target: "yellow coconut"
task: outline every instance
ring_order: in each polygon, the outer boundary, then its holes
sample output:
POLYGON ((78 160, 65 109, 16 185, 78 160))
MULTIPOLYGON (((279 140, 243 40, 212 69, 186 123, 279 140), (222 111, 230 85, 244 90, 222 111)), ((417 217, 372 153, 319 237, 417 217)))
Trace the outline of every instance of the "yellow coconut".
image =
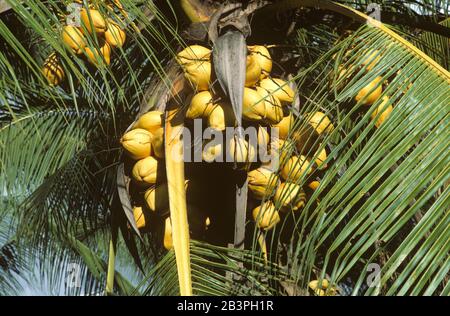
POLYGON ((160 184, 154 185, 150 187, 145 191, 144 196, 145 202, 149 209, 155 212, 162 212, 169 208, 169 204, 168 189, 167 183, 162 183, 160 184))
POLYGON ((256 60, 253 55, 249 55, 251 56, 247 56, 246 76, 245 81, 245 86, 248 87, 254 87, 257 82, 259 81, 261 74, 261 68, 259 64, 256 60))
POLYGON ((261 166, 260 168, 253 170, 248 173, 248 188, 252 194, 254 198, 261 200, 265 197, 267 197, 272 194, 280 183, 279 178, 276 174, 269 170, 261 166))
POLYGON ((205 47, 198 45, 192 45, 187 47, 177 54, 176 60, 181 66, 188 64, 208 61, 210 60, 211 50, 205 47))
POLYGON ((50 86, 54 86, 58 85, 63 81, 65 77, 65 73, 63 69, 58 60, 56 53, 52 53, 45 61, 41 71, 50 86))
POLYGON ((120 141, 129 156, 134 159, 137 160, 145 158, 151 155, 151 146, 152 134, 146 130, 138 128, 140 129, 135 129, 130 131, 123 135, 120 141))
POLYGON ((310 170, 308 170, 309 164, 309 162, 305 156, 301 155, 302 156, 293 156, 287 160, 286 164, 284 166, 281 171, 281 175, 283 179, 288 180, 291 182, 296 182, 305 174, 309 174, 310 170))
POLYGON ((90 33, 104 33, 107 29, 107 27, 106 22, 101 12, 97 10, 93 9, 90 9, 82 8, 80 12, 80 15, 81 21, 85 29, 90 33))
POLYGON ((382 78, 383 77, 377 77, 367 85, 359 91, 355 98, 356 102, 362 102, 363 105, 371 105, 379 98, 382 93, 383 89, 381 84, 382 78))
POLYGON ((393 110, 393 108, 391 104, 387 105, 389 102, 389 98, 390 97, 384 96, 380 105, 375 110, 371 115, 372 120, 376 119, 375 125, 378 129, 384 121, 388 118, 393 110), (376 116, 380 115, 378 118, 376 116))
POLYGON ((164 139, 164 130, 161 126, 159 129, 152 133, 153 137, 151 142, 153 155, 157 158, 161 159, 164 158, 165 154, 164 139))
POLYGON ((228 153, 233 162, 244 163, 251 162, 255 162, 257 157, 256 154, 256 150, 253 145, 254 144, 249 144, 246 140, 240 137, 235 136, 229 140, 227 148, 228 153))
POLYGON ((323 169, 327 168, 327 164, 324 164, 324 163, 327 158, 327 153, 325 148, 323 148, 317 155, 316 159, 315 157, 315 162, 317 166, 319 169, 323 169))
POLYGON ((271 154, 273 158, 278 157, 278 163, 277 170, 280 165, 284 166, 289 158, 290 157, 295 153, 295 144, 292 140, 288 139, 273 138, 271 141, 270 146, 271 154))
POLYGON ((264 119, 266 115, 265 99, 255 90, 248 87, 244 88, 243 101, 242 115, 243 119, 250 121, 260 121, 264 119))
POLYGON ((215 140, 208 140, 210 141, 205 141, 203 145, 202 156, 202 160, 206 162, 223 161, 223 147, 222 143, 214 141, 215 140))
POLYGON ((334 127, 327 115, 322 112, 318 111, 311 115, 307 115, 307 118, 310 125, 315 129, 318 134, 327 133, 331 133, 334 129, 334 127))
POLYGON ((290 114, 284 117, 283 118, 278 124, 273 124, 272 126, 273 128, 277 128, 278 132, 278 138, 282 139, 286 139, 294 125, 294 117, 292 113, 290 113, 290 114))
POLYGON ((133 212, 134 218, 136 222, 137 226, 138 229, 142 229, 146 227, 146 220, 143 208, 139 206, 135 206, 134 208, 133 206, 133 212))
POLYGON ((100 49, 93 47, 92 48, 87 46, 84 51, 87 57, 88 61, 92 64, 96 66, 100 65, 99 61, 103 61, 106 65, 110 65, 111 57, 111 49, 110 45, 106 42, 100 47, 100 49))
POLYGON ((319 280, 314 280, 309 283, 309 288, 311 288, 316 295, 321 296, 332 296, 336 295, 337 291, 336 288, 332 287, 327 279, 323 279, 319 284, 319 280))
POLYGON ((266 127, 260 126, 258 126, 257 136, 258 144, 259 149, 262 149, 267 151, 270 141, 270 136, 268 132, 266 127))
POLYGON ((367 71, 369 71, 378 63, 380 59, 380 55, 378 50, 370 50, 366 55, 361 64, 367 71))
POLYGON ((271 201, 267 201, 259 206, 253 209, 252 214, 253 218, 255 221, 258 227, 264 230, 269 230, 275 226, 280 220, 279 214, 276 210, 274 205, 271 201))
POLYGON ((257 45, 253 46, 249 46, 248 49, 250 50, 251 54, 251 55, 256 61, 259 65, 261 69, 261 74, 260 79, 263 79, 267 77, 270 73, 272 69, 272 59, 270 54, 268 50, 265 46, 257 45))
POLYGON ((225 130, 227 126, 234 126, 234 113, 231 105, 227 103, 220 102, 213 105, 212 109, 207 118, 208 126, 213 129, 221 131, 225 130))
POLYGON ((186 114, 186 118, 192 119, 208 117, 214 108, 213 97, 210 91, 201 91, 195 95, 191 100, 191 102, 186 114))
POLYGON ((184 69, 186 79, 190 82, 193 87, 199 91, 208 90, 211 80, 211 62, 197 62, 195 63, 191 63, 186 65, 184 69))
POLYGON ((164 234, 163 245, 166 250, 170 250, 173 248, 172 229, 171 220, 169 216, 165 221, 165 225, 164 234))
POLYGON ((285 182, 280 184, 280 185, 276 191, 273 199, 274 205, 281 208, 281 210, 286 211, 287 209, 291 209, 294 211, 298 210, 304 206, 306 202, 306 196, 299 185, 289 182, 285 182))
POLYGON ((105 34, 104 34, 106 42, 108 42, 111 46, 116 47, 122 47, 124 44, 126 40, 126 34, 124 30, 117 23, 111 19, 108 19, 107 28, 105 34))
POLYGON ((276 124, 280 123, 283 118, 283 111, 281 103, 277 97, 271 94, 266 90, 260 87, 257 87, 256 90, 264 100, 265 102, 265 117, 264 121, 268 123, 269 124, 276 124))
POLYGON ((315 190, 319 187, 320 183, 320 182, 315 180, 311 182, 308 185, 309 188, 313 190, 315 190))
POLYGON ((144 129, 152 133, 153 133, 158 130, 162 127, 164 114, 163 112, 154 110, 156 111, 150 111, 142 115, 138 120, 134 126, 134 128, 139 128, 144 129))
POLYGON ((291 104, 294 100, 295 93, 293 89, 289 86, 288 82, 281 79, 273 78, 266 78, 261 80, 259 84, 260 87, 266 90, 275 96, 284 104, 291 104))
POLYGON ((132 170, 132 177, 139 185, 146 186, 153 184, 155 184, 158 178, 159 164, 157 160, 150 156, 136 162, 132 170))
POLYGON ((86 46, 86 39, 82 33, 79 29, 73 26, 63 26, 62 32, 61 34, 62 40, 66 46, 72 50, 73 50, 73 52, 77 54, 81 54, 86 46))

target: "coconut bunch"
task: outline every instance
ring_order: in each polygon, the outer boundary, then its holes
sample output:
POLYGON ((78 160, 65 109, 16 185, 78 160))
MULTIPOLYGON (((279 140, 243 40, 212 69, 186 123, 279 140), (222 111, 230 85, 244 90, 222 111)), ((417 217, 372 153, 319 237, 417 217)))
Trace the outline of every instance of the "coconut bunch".
MULTIPOLYGON (((354 99, 355 102, 359 103, 365 107, 369 107, 378 102, 379 104, 371 114, 371 119, 375 121, 375 125, 378 129, 383 122, 387 119, 393 110, 393 106, 391 103, 390 98, 386 95, 382 97, 383 89, 382 77, 378 76, 365 86, 359 90, 354 99)), ((377 50, 367 50, 364 55, 360 64, 360 68, 364 70, 366 73, 370 73, 380 60, 381 58, 381 53, 377 50)), ((339 66, 339 78, 349 79, 351 73, 357 70, 352 64, 346 68, 343 66, 339 66)), ((350 50, 344 56, 344 60, 348 59, 350 54, 350 50)))
MULTIPOLYGON (((118 0, 106 2, 109 15, 91 3, 86 7, 81 8, 80 13, 81 26, 67 25, 63 25, 61 30, 60 37, 66 48, 96 67, 105 65, 109 66, 111 62, 112 49, 121 47, 125 44, 126 38, 126 32, 122 27, 123 23, 116 22, 120 20, 114 12, 114 7, 118 8, 123 14, 127 14, 118 0)), ((64 80, 65 74, 62 66, 55 52, 53 52, 45 61, 42 68, 42 73, 50 86, 57 86, 64 80)), ((80 4, 84 1, 76 1, 80 4)))
MULTIPOLYGON (((157 230, 163 226, 163 246, 168 250, 172 248, 172 229, 169 214, 169 202, 167 178, 165 174, 164 155, 164 113, 154 110, 143 114, 122 137, 120 141, 126 154, 130 158, 132 166, 131 171, 131 191, 136 192, 137 196, 134 200, 133 214, 138 228, 144 232, 157 230)), ((209 219, 203 211, 197 206, 201 195, 199 184, 191 180, 187 180, 185 184, 186 195, 188 200, 188 210, 192 232, 198 233, 207 229, 209 225, 209 219)))

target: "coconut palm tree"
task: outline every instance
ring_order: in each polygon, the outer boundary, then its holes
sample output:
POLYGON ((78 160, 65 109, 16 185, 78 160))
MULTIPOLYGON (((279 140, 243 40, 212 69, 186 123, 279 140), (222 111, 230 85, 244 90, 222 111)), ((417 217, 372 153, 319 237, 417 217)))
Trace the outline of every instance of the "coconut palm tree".
MULTIPOLYGON (((61 0, 29 1, 9 0, 0 2, 0 178, 2 197, 0 211, 0 294, 111 295, 446 295, 450 294, 450 233, 449 146, 450 54, 449 1, 328 1, 300 0, 215 2, 206 0, 155 1, 145 0, 83 1, 61 0), (273 64, 272 77, 282 77, 296 92, 296 98, 283 115, 292 114, 293 124, 287 137, 310 162, 308 171, 294 181, 302 189, 294 198, 305 197, 298 210, 275 205, 280 221, 271 229, 260 229, 249 213, 277 192, 266 192, 263 201, 253 199, 245 182, 247 171, 229 166, 204 167, 197 174, 203 190, 202 203, 211 216, 211 226, 200 234, 188 230, 196 221, 186 215, 186 198, 173 194, 178 185, 184 190, 184 162, 177 162, 165 155, 170 209, 163 217, 151 214, 139 231, 131 207, 139 199, 128 182, 132 161, 125 155, 119 139, 146 112, 166 105, 165 135, 179 124, 170 115, 186 107, 184 79, 173 57, 191 43, 212 48, 218 86, 231 105, 236 122, 240 123, 242 92, 238 78, 245 73, 245 45, 267 45, 273 64), (82 26, 91 53, 70 48, 61 38, 62 26, 76 22, 80 6, 88 6, 111 18, 126 34, 126 42, 109 53, 94 54, 104 43, 82 26), (321 132, 310 122, 311 114, 320 111, 330 119, 334 128, 321 132), (164 217, 172 217, 173 249, 168 251, 163 246, 164 217), (327 153, 321 164, 314 163, 323 149, 327 153)), ((164 144, 167 153, 179 138, 164 144)), ((88 24, 99 22, 89 13, 88 24)))

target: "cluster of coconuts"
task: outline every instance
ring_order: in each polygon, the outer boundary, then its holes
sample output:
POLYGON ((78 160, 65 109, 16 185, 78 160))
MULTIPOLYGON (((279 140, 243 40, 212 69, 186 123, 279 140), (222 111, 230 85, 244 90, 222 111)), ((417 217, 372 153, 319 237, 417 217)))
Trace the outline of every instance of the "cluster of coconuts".
MULTIPOLYGON (((158 226, 157 222, 162 222, 164 229, 163 245, 168 251, 173 247, 172 238, 172 229, 170 217, 169 206, 168 186, 165 175, 164 156, 164 129, 163 125, 164 117, 164 113, 154 110, 146 113, 139 118, 129 131, 124 134, 120 141, 128 157, 134 161, 131 173, 132 184, 142 197, 133 207, 133 213, 138 229, 146 231, 158 226)), ((186 194, 188 201, 187 209, 188 209, 189 218, 194 220, 190 222, 192 230, 206 230, 210 224, 210 220, 200 208, 196 205, 201 197, 198 183, 192 180, 186 180, 185 185, 186 194)))
MULTIPOLYGON (((81 27, 70 25, 63 25, 61 32, 61 39, 65 47, 77 55, 82 56, 90 63, 97 67, 104 65, 110 65, 112 48, 114 47, 118 48, 123 46, 126 40, 126 33, 119 23, 110 17, 104 16, 104 14, 98 10, 94 4, 89 4, 88 7, 81 8, 80 13, 81 27)), ((65 73, 63 67, 59 61, 56 52, 53 52, 44 62, 42 69, 42 73, 50 86, 57 86, 65 79, 65 73)), ((114 5, 122 11, 124 10, 121 4, 118 0, 112 0, 108 5, 109 11, 113 13, 114 5)), ((79 4, 83 1, 77 1, 79 4)))
MULTIPOLYGON (((382 77, 378 76, 360 90, 354 98, 355 101, 366 107, 369 107, 379 100, 383 91, 382 77)), ((383 96, 381 102, 371 114, 371 119, 375 121, 375 125, 378 129, 384 121, 389 117, 393 109, 393 107, 388 96, 383 96)), ((371 50, 373 51, 368 51, 361 65, 365 70, 366 72, 370 72, 374 68, 381 58, 379 50, 371 50)), ((347 70, 341 67, 339 77, 343 77, 347 75, 347 70)))

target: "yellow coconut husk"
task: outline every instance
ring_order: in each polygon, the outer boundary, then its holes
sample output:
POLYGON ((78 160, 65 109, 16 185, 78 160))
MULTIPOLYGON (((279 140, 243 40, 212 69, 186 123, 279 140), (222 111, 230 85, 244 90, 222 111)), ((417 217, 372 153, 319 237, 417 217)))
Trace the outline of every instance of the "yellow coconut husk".
POLYGON ((163 246, 167 250, 171 250, 173 247, 172 230, 172 226, 170 217, 169 217, 165 219, 163 246))
POLYGON ((267 151, 270 143, 270 136, 266 127, 259 125, 258 127, 257 136, 258 144, 258 148, 267 151))
POLYGON ((190 82, 194 89, 201 91, 208 90, 211 82, 211 62, 195 62, 197 63, 192 63, 185 65, 184 70, 186 79, 190 82))
POLYGON ((100 65, 99 61, 103 61, 106 65, 110 65, 111 59, 111 49, 110 45, 106 42, 98 49, 94 47, 85 47, 84 51, 88 61, 92 64, 96 66, 100 65))
POLYGON ((163 159, 165 154, 164 139, 164 130, 161 126, 159 129, 152 133, 153 137, 151 142, 152 146, 152 150, 153 154, 156 158, 163 159))
POLYGON ((290 113, 290 114, 282 118, 282 120, 277 124, 273 124, 272 127, 278 129, 278 138, 282 139, 286 139, 294 125, 294 117, 292 113, 290 113))
POLYGON ((254 89, 248 88, 244 88, 243 101, 242 116, 244 120, 251 121, 256 121, 258 122, 264 120, 266 115, 266 110, 265 101, 261 95, 254 89))
POLYGON ((154 110, 155 111, 150 111, 146 113, 141 116, 133 127, 134 128, 139 128, 144 129, 152 133, 156 132, 158 130, 162 127, 163 122, 164 114, 163 112, 154 110))
POLYGON ((266 90, 260 87, 257 87, 256 90, 264 100, 265 102, 265 111, 266 109, 264 121, 269 124, 273 124, 275 125, 279 123, 280 123, 283 118, 283 109, 281 103, 277 97, 273 95, 272 95, 266 90))
POLYGON ((209 163, 215 161, 220 162, 218 161, 223 161, 223 147, 222 143, 218 142, 216 142, 213 140, 206 140, 203 145, 202 156, 202 160, 209 163))
POLYGON ((308 171, 309 162, 305 156, 301 155, 302 156, 293 156, 289 158, 284 166, 281 171, 281 176, 286 180, 292 182, 297 182, 303 175, 311 173, 309 169, 308 171))
POLYGON ((323 133, 331 133, 334 129, 334 127, 331 121, 325 113, 318 111, 311 115, 307 115, 308 122, 316 131, 319 135, 323 133))
POLYGON ((256 60, 253 55, 249 55, 251 56, 247 56, 246 75, 245 82, 245 86, 248 87, 254 87, 259 80, 261 75, 261 68, 259 64, 256 60))
POLYGON ((138 229, 142 229, 146 228, 147 224, 146 217, 144 213, 143 207, 139 206, 135 206, 134 208, 133 206, 133 212, 134 218, 136 222, 137 226, 138 229))
POLYGON ((187 47, 177 54, 177 55, 176 59, 179 64, 183 66, 187 64, 203 62, 208 61, 210 61, 211 50, 207 48, 200 45, 192 45, 187 47))
MULTIPOLYGON (((323 169, 327 168, 327 164, 324 163, 327 158, 327 153, 326 148, 323 148, 317 155, 316 159, 315 157, 315 162, 317 166, 319 169, 323 169)), ((314 156, 316 156, 315 154, 314 156)))
POLYGON ((304 207, 306 200, 306 196, 302 189, 298 184, 287 182, 282 182, 276 191, 273 200, 275 206, 281 208, 280 210, 284 211, 291 210, 296 211, 304 207))
POLYGON ((356 102, 362 102, 363 105, 371 105, 379 98, 382 93, 383 89, 381 83, 382 79, 383 78, 379 76, 372 81, 367 85, 359 91, 355 98, 356 102))
POLYGON ((245 139, 238 137, 234 137, 229 140, 227 148, 229 154, 233 162, 242 163, 248 163, 255 162, 257 157, 257 152, 253 145, 249 144, 245 139))
POLYGON ((104 33, 107 29, 107 24, 105 19, 100 11, 94 9, 90 9, 82 8, 80 12, 80 15, 81 21, 84 27, 88 32, 92 34, 95 33, 104 33))
POLYGON ((213 97, 210 91, 201 91, 193 96, 186 114, 186 118, 193 119, 200 118, 204 118, 208 117, 214 108, 213 97))
POLYGON ((104 35, 107 43, 114 47, 121 47, 125 44, 126 38, 126 32, 120 27, 118 23, 117 23, 111 19, 107 19, 107 28, 104 35))
POLYGON ((255 199, 261 200, 265 197, 272 195, 275 191, 280 182, 278 175, 267 169, 263 167, 248 172, 248 188, 255 199))
POLYGON ((289 86, 288 82, 281 79, 275 78, 266 78, 261 80, 259 84, 260 87, 266 90, 271 94, 275 96, 280 100, 282 104, 290 104, 294 101, 295 93, 293 89, 289 86))
POLYGON ((144 192, 144 197, 147 207, 151 210, 155 212, 162 212, 169 208, 169 203, 168 188, 167 183, 162 183, 151 186, 144 192))
POLYGON ((384 96, 380 105, 375 110, 371 115, 372 120, 376 120, 375 125, 378 129, 384 121, 388 118, 393 110, 393 106, 389 104, 386 108, 386 106, 389 102, 389 97, 385 96, 384 96), (379 117, 377 119, 377 114, 378 116, 380 112, 381 113, 379 117))
POLYGON ((64 70, 58 60, 56 53, 52 53, 44 62, 41 72, 46 79, 48 83, 50 86, 54 86, 58 85, 63 81, 65 77, 65 73, 64 70))
POLYGON ((256 61, 259 65, 261 69, 261 74, 260 79, 263 79, 267 77, 270 73, 273 65, 271 56, 268 50, 265 46, 257 45, 253 46, 248 46, 249 51, 250 49, 251 55, 256 61))
POLYGON ((277 212, 274 205, 271 201, 267 201, 259 206, 253 209, 252 214, 254 220, 259 228, 265 230, 269 230, 275 226, 280 221, 280 217, 278 211, 277 212))
POLYGON ((319 181, 315 180, 311 182, 308 185, 309 188, 313 190, 315 190, 319 187, 320 183, 319 181))
POLYGON ((160 171, 159 162, 153 157, 149 156, 136 162, 132 169, 132 177, 134 181, 138 184, 142 186, 148 186, 156 183, 158 176, 158 172, 160 171))
POLYGON ((72 50, 75 54, 81 54, 86 46, 86 43, 87 45, 86 39, 80 30, 76 27, 67 25, 68 26, 64 26, 62 30, 61 35, 62 40, 66 46, 72 50))
POLYGON ((138 128, 139 129, 134 129, 130 131, 123 135, 120 141, 126 152, 131 158, 137 160, 145 158, 151 155, 152 151, 151 150, 151 146, 152 134, 146 130, 138 128))
POLYGON ((275 154, 278 158, 278 166, 283 166, 286 164, 288 159, 295 153, 295 144, 292 140, 288 139, 273 138, 271 141, 270 148, 272 156, 275 157, 275 154))
POLYGON ((208 126, 213 129, 220 131, 224 131, 227 126, 234 126, 234 113, 232 108, 230 104, 224 102, 220 102, 214 104, 210 113, 207 118, 208 126))

